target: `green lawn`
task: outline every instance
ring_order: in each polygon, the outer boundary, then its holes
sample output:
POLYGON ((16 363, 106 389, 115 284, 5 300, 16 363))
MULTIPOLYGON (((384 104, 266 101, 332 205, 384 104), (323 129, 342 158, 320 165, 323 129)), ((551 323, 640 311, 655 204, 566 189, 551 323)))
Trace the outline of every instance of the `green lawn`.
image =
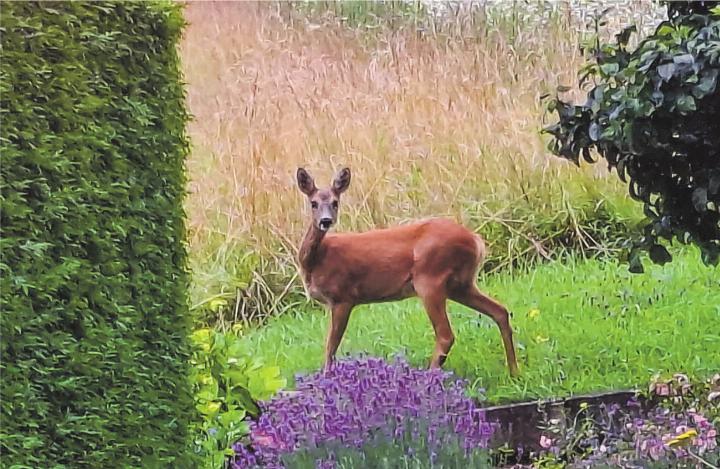
MULTIPOLYGON (((627 272, 627 267, 614 261, 567 260, 541 266, 526 274, 494 276, 481 283, 480 288, 506 304, 515 313, 512 319, 522 376, 511 380, 507 373, 499 332, 491 320, 457 304, 450 303, 450 316, 457 339, 445 367, 470 380, 474 388, 484 387, 491 402, 564 395, 619 388, 645 387, 653 373, 681 371, 703 377, 720 370, 720 269, 703 266, 696 250, 687 250, 666 266, 647 266, 644 274, 635 275, 627 272)), ((432 327, 417 299, 402 302, 358 307, 354 311, 338 356, 363 353, 385 357, 400 353, 416 365, 425 365, 433 346, 432 327)), ((277 318, 264 327, 248 333, 245 339, 248 350, 267 364, 277 364, 290 383, 295 373, 316 370, 321 366, 327 317, 323 312, 305 312, 277 318)))

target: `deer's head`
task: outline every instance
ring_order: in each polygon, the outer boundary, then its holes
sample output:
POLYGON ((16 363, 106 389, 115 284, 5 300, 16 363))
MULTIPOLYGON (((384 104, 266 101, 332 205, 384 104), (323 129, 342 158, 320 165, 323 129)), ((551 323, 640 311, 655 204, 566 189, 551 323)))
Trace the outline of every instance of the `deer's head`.
POLYGON ((314 180, 306 170, 302 168, 298 168, 297 173, 297 181, 299 189, 307 196, 312 210, 313 225, 323 232, 327 232, 337 219, 340 195, 347 190, 350 183, 351 175, 349 168, 344 168, 337 173, 330 188, 324 189, 318 189, 315 184, 314 180))

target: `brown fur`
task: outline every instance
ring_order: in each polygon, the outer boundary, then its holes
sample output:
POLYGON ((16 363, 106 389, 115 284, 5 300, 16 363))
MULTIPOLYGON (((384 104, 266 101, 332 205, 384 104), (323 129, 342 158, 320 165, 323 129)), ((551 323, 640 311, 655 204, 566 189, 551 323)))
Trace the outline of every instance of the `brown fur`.
POLYGON ((344 333, 351 310, 355 305, 398 300, 418 295, 422 300, 435 330, 436 344, 430 364, 431 367, 441 366, 455 341, 446 312, 446 299, 452 299, 491 317, 499 325, 511 374, 518 372, 508 313, 505 307, 479 291, 475 285, 477 271, 485 256, 485 245, 481 238, 459 224, 447 219, 430 219, 411 224, 359 233, 328 234, 320 220, 336 219, 339 196, 348 187, 350 175, 349 170, 344 169, 337 177, 331 189, 320 191, 306 172, 298 170, 298 184, 311 201, 313 208, 313 220, 299 250, 299 261, 304 282, 311 296, 328 305, 332 313, 326 346, 326 366, 330 365, 344 333), (335 202, 335 211, 326 205, 335 202))

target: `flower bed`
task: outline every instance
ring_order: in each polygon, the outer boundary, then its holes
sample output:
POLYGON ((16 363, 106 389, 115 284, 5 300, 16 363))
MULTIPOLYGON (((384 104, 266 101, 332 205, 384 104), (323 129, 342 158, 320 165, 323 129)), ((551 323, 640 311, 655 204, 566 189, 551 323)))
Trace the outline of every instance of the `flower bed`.
POLYGON ((720 422, 720 374, 707 383, 691 384, 685 375, 677 374, 668 380, 658 380, 652 384, 644 405, 634 397, 623 407, 615 403, 593 411, 584 405, 574 417, 572 424, 559 430, 555 426, 559 422, 551 422, 540 439, 540 445, 546 450, 535 460, 547 463, 560 462, 571 467, 617 467, 622 468, 651 467, 714 467, 720 460, 717 426, 720 422))
MULTIPOLYGON (((233 464, 235 468, 256 467, 280 468, 291 467, 347 468, 364 467, 487 467, 510 462, 505 451, 489 451, 489 445, 496 447, 499 425, 488 421, 486 412, 465 394, 466 383, 445 371, 414 369, 401 359, 388 363, 380 359, 364 358, 338 362, 331 371, 297 378, 297 391, 282 394, 261 405, 263 415, 252 425, 249 438, 236 444, 233 464)), ((671 380, 655 382, 651 388, 651 399, 656 405, 644 408, 636 398, 622 406, 616 403, 595 406, 584 403, 566 419, 553 419, 547 422, 538 443, 542 451, 524 451, 524 457, 532 456, 533 465, 516 467, 650 467, 691 467, 719 463, 716 425, 720 422, 720 375, 704 385, 691 386, 684 375, 675 375, 671 380)))
POLYGON ((539 444, 545 449, 534 462, 562 463, 572 467, 615 467, 624 468, 645 467, 652 462, 661 467, 691 467, 703 457, 717 455, 717 431, 705 416, 693 410, 678 412, 660 407, 638 417, 633 417, 614 403, 599 416, 590 417, 581 412, 575 426, 565 431, 558 437, 542 435, 539 444))
POLYGON ((493 426, 485 420, 484 411, 465 395, 465 382, 453 377, 451 373, 439 370, 423 370, 412 368, 404 361, 399 359, 390 364, 380 359, 369 358, 337 362, 331 371, 297 378, 297 391, 279 396, 262 405, 263 413, 259 420, 252 424, 249 444, 240 443, 236 445, 235 467, 284 467, 283 461, 295 452, 314 448, 318 463, 332 468, 337 457, 336 450, 342 447, 365 448, 369 442, 404 441, 407 457, 419 448, 427 452, 428 459, 432 464, 446 448, 461 449, 464 457, 471 457, 473 452, 487 447, 493 432, 493 426))

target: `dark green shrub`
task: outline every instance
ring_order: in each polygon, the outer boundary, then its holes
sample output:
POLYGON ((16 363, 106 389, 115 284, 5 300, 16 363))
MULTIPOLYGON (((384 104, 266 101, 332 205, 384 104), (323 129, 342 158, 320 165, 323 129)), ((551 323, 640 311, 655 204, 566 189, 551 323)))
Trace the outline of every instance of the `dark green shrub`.
POLYGON ((640 249, 648 250, 653 262, 664 263, 671 259, 669 252, 659 241, 662 237, 669 241, 692 242, 701 248, 705 263, 716 264, 720 253, 720 84, 720 9, 717 2, 668 2, 669 19, 658 26, 654 33, 641 41, 633 51, 627 45, 634 27, 627 28, 619 34, 614 44, 602 44, 598 41, 590 48, 594 58, 582 71, 581 83, 590 77, 595 81, 584 105, 574 105, 555 98, 549 108, 557 112, 560 121, 545 130, 555 137, 551 143, 552 152, 579 164, 580 156, 592 162, 591 148, 596 150, 629 186, 631 196, 642 202, 649 221, 631 253, 631 271, 642 271, 642 266, 637 255, 640 249))
POLYGON ((185 183, 184 161, 188 148, 184 127, 187 119, 176 48, 183 24, 180 8, 172 3, 53 2, 3 2, 1 19, 2 33, 1 99, 2 119, 2 234, 2 344, 1 351, 2 393, 0 442, 4 467, 128 467, 193 467, 187 425, 194 416, 187 375, 189 354, 186 290, 187 286, 184 213, 182 207, 185 183))

